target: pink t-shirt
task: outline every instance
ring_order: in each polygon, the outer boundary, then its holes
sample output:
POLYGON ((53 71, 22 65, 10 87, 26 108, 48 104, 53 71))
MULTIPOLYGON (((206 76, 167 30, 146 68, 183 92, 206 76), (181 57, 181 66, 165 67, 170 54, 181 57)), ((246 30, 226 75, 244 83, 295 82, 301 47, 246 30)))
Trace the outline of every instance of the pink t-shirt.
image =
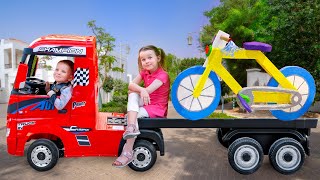
POLYGON ((156 71, 150 74, 150 72, 145 70, 141 70, 140 74, 144 82, 144 86, 147 87, 156 79, 157 79, 164 83, 160 86, 160 87, 150 94, 150 98, 151 104, 142 106, 146 109, 148 113, 150 118, 165 117, 167 116, 168 103, 170 88, 170 82, 169 77, 166 71, 164 71, 160 66, 156 71))

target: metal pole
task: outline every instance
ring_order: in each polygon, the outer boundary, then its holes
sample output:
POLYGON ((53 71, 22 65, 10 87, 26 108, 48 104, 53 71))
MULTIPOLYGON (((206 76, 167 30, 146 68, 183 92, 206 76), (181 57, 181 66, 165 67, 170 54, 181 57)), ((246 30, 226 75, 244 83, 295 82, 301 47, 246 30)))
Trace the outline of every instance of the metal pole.
MULTIPOLYGON (((121 69, 122 61, 122 44, 120 41, 120 57, 119 66, 121 69)), ((117 72, 120 74, 120 79, 122 79, 122 73, 121 72, 117 72)))
POLYGON ((221 96, 222 108, 222 113, 224 113, 224 98, 225 97, 221 96))

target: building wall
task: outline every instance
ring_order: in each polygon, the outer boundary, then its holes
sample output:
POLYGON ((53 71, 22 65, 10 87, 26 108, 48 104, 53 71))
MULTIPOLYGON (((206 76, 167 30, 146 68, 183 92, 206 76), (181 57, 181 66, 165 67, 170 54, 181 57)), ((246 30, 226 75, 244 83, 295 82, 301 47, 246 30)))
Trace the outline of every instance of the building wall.
POLYGON ((22 56, 23 49, 29 46, 28 45, 28 44, 19 40, 13 39, 1 39, 0 42, 0 103, 4 103, 8 102, 9 95, 12 89, 12 86, 14 82, 17 70, 17 67, 19 63, 22 56))
POLYGON ((269 80, 270 80, 270 76, 266 73, 261 72, 260 73, 261 69, 255 68, 251 69, 247 69, 247 87, 256 86, 266 86, 269 80))
MULTIPOLYGON (((111 53, 111 55, 115 56, 116 60, 113 64, 113 67, 117 67, 125 69, 124 70, 124 72, 114 72, 110 71, 109 74, 113 79, 119 79, 125 82, 131 82, 129 81, 133 79, 128 78, 127 73, 127 66, 128 68, 127 61, 127 53, 123 50, 119 50, 111 53)), ((111 101, 112 99, 113 92, 107 93, 101 88, 100 91, 101 103, 106 103, 111 101)))

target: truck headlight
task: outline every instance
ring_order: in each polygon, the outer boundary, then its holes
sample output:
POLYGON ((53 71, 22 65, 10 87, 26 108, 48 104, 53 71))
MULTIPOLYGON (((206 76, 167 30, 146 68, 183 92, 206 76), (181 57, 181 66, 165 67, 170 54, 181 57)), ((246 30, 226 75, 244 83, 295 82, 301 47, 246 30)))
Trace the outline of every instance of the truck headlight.
POLYGON ((10 128, 6 128, 6 136, 7 138, 10 134, 10 128))

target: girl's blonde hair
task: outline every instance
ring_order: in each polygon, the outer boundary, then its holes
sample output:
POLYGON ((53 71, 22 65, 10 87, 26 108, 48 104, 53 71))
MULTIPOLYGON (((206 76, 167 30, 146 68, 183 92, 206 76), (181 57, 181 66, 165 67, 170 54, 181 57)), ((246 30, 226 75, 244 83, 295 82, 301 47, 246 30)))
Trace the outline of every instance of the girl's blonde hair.
POLYGON ((156 56, 160 56, 160 62, 158 63, 160 67, 163 67, 161 68, 165 69, 165 60, 166 56, 164 51, 162 50, 164 49, 158 48, 157 47, 152 45, 149 45, 147 46, 142 47, 139 51, 138 61, 139 71, 143 70, 142 69, 142 66, 140 58, 140 52, 143 51, 151 50, 155 52, 156 56))

